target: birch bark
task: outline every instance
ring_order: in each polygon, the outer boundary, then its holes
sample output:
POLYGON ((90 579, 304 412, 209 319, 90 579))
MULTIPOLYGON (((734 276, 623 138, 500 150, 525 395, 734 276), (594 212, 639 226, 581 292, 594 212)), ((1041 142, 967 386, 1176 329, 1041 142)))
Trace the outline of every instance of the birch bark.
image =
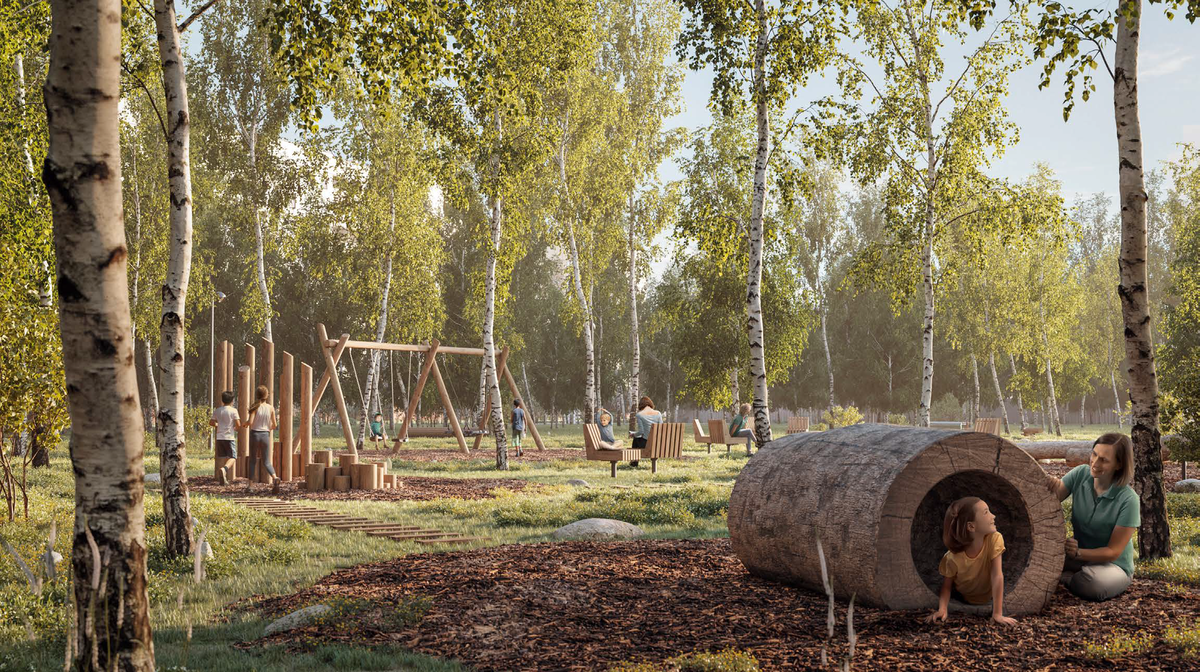
POLYGON ((1006 406, 1005 399, 996 368, 994 352, 989 353, 989 364, 990 370, 994 384, 995 392, 999 401, 1003 422, 1004 434, 1010 434, 1009 420, 1006 406))
MULTIPOLYGON (((372 410, 380 405, 378 387, 381 351, 372 350, 370 362, 368 367, 366 384, 367 388, 366 401, 360 426, 358 442, 360 446, 365 442, 367 427, 373 414, 372 410)), ((393 268, 394 254, 389 250, 385 267, 385 276, 378 321, 375 336, 375 342, 382 342, 385 335, 388 319, 389 299, 393 268)), ((389 240, 393 240, 395 227, 395 195, 394 190, 391 195, 389 229, 389 240)))
MULTIPOLYGON (((1016 399, 1018 407, 1020 427, 1022 432, 1027 428, 1025 410, 1023 404, 1022 394, 1018 391, 1016 395, 1016 399)), ((1017 369, 1014 356, 1011 353, 1009 356, 1011 369, 1014 376, 1016 375, 1017 369)))
POLYGON ((746 302, 747 333, 750 351, 750 374, 753 393, 754 432, 757 449, 772 440, 769 412, 769 401, 765 362, 765 337, 761 301, 761 290, 763 243, 763 220, 766 201, 766 175, 771 147, 765 64, 768 45, 767 10, 765 0, 756 0, 755 7, 758 32, 754 61, 754 77, 757 135, 758 142, 754 167, 753 197, 749 225, 749 257, 746 302))
POLYGON ((635 400, 640 398, 640 347, 639 318, 637 300, 637 263, 638 249, 636 233, 636 213, 634 205, 634 197, 632 192, 629 197, 629 286, 631 367, 629 379, 630 396, 635 400))
MULTIPOLYGON (((497 257, 500 249, 503 219, 503 197, 497 193, 492 196, 492 208, 490 226, 490 238, 486 265, 484 306, 485 310, 483 329, 484 361, 483 365, 488 394, 491 400, 490 425, 496 444, 496 466, 498 470, 508 470, 506 429, 503 419, 502 401, 499 387, 494 338, 497 257)), ((499 191, 500 156, 494 149, 491 160, 495 190, 499 191)), ((499 144, 503 129, 501 115, 497 112, 494 120, 497 144, 499 144)))
POLYGON ((161 289, 162 305, 158 364, 161 372, 162 384, 159 390, 157 437, 159 446, 165 534, 165 549, 168 557, 188 556, 192 553, 193 537, 186 470, 186 451, 184 427, 185 383, 184 359, 186 313, 186 298, 190 277, 192 246, 192 211, 190 173, 190 121, 185 68, 174 0, 155 0, 155 19, 166 106, 170 232, 169 263, 164 283, 161 289))
POLYGON ((1119 429, 1123 429, 1123 424, 1121 404, 1117 384, 1115 378, 1115 371, 1110 371, 1110 379, 1114 400, 1114 411, 1119 429))
POLYGON ((568 134, 570 118, 569 110, 565 113, 561 123, 562 131, 558 154, 555 159, 559 172, 559 179, 562 195, 559 211, 559 219, 567 228, 568 243, 572 274, 572 285, 584 319, 583 330, 585 350, 585 418, 589 421, 593 418, 598 402, 595 342, 594 335, 594 320, 591 304, 583 288, 580 259, 570 203, 570 193, 566 170, 568 134))
POLYGON ((1171 557, 1170 532, 1165 512, 1165 495, 1162 478, 1161 433, 1159 421, 1158 389, 1147 290, 1147 242, 1146 211, 1147 195, 1144 183, 1142 147, 1138 102, 1138 57, 1142 0, 1124 0, 1120 5, 1114 61, 1114 107, 1119 158, 1119 188, 1122 228, 1119 263, 1120 283, 1118 290, 1123 314, 1127 367, 1132 405, 1131 432, 1137 463, 1134 485, 1140 496, 1142 524, 1138 536, 1139 557, 1143 559, 1171 557))
POLYGON ((49 145, 42 172, 52 208, 65 380, 72 427, 70 454, 75 478, 75 516, 71 562, 76 626, 69 639, 73 658, 68 664, 75 670, 154 670, 153 642, 148 612, 144 508, 143 425, 138 399, 127 285, 127 251, 123 226, 119 128, 121 5, 117 0, 51 0, 52 27, 49 42, 50 67, 44 89, 49 145))
MULTIPOLYGON (((823 298, 822 299, 820 320, 821 334, 827 368, 828 376, 829 407, 831 411, 835 405, 835 382, 830 349, 827 334, 827 307, 823 298)), ((818 296, 824 297, 822 289, 818 284, 818 296)))
POLYGON ((981 416, 981 390, 979 376, 977 357, 973 354, 970 356, 972 368, 974 392, 973 403, 973 410, 971 419, 972 425, 981 416))

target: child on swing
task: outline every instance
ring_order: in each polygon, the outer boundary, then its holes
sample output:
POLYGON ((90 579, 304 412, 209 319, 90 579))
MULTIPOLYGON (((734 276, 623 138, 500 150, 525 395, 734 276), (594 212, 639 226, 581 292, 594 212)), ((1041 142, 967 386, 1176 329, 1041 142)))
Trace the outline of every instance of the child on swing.
POLYGON ((943 527, 943 540, 948 550, 939 563, 939 573, 945 578, 939 596, 938 611, 925 618, 926 622, 946 621, 948 613, 948 606, 952 593, 966 603, 980 605, 992 603, 992 620, 1003 625, 1015 625, 1016 620, 1003 615, 1004 578, 1002 568, 1002 555, 1005 550, 1003 536, 996 530, 995 519, 986 502, 977 497, 964 497, 953 502, 947 511, 943 527))

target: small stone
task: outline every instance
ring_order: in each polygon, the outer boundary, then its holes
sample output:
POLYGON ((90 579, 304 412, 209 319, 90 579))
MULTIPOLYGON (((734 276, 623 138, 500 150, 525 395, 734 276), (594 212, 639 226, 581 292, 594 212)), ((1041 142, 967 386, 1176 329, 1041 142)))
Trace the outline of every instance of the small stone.
POLYGON ((590 487, 590 484, 586 480, 582 479, 571 479, 567 481, 567 485, 575 486, 580 487, 590 487))
POLYGON ((305 626, 310 624, 322 615, 330 611, 331 607, 324 604, 316 604, 290 613, 270 623, 264 630, 264 637, 305 626))
POLYGON ((191 516, 191 521, 193 528, 199 527, 200 523, 200 522, 195 516, 191 516))
POLYGON ((214 556, 211 545, 206 541, 201 544, 200 550, 202 557, 208 559, 212 559, 214 556))
POLYGON ((1187 479, 1176 482, 1173 488, 1173 491, 1179 493, 1195 493, 1200 492, 1200 479, 1187 479))
POLYGON ((55 551, 51 551, 51 558, 54 565, 59 564, 63 560, 63 556, 59 553, 55 551))
POLYGON ((644 531, 637 526, 623 521, 598 518, 590 518, 575 522, 559 528, 554 531, 553 536, 558 539, 608 540, 616 539, 634 539, 643 535, 644 531))
POLYGON ((161 477, 160 473, 147 473, 145 476, 145 483, 161 483, 161 477))

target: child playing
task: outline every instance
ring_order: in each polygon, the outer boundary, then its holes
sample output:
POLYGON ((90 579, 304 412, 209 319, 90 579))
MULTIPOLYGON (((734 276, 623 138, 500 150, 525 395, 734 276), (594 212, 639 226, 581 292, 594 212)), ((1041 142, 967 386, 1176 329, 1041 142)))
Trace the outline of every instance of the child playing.
POLYGON ((755 438, 752 429, 746 424, 753 419, 750 416, 751 404, 747 403, 742 403, 739 408, 739 413, 732 419, 729 429, 729 436, 734 437, 742 437, 746 438, 746 447, 748 456, 752 454, 752 448, 755 438))
POLYGON ((513 433, 513 445, 516 450, 516 457, 522 456, 522 445, 521 447, 522 436, 525 429, 525 418, 521 399, 514 399, 511 417, 511 421, 513 433))
POLYGON ((378 449, 378 442, 381 441, 387 442, 387 437, 384 431, 382 421, 383 417, 381 413, 377 412, 370 423, 371 436, 370 437, 374 444, 376 449, 378 449))
POLYGON ((953 502, 946 513, 943 529, 943 540, 948 549, 939 565, 939 573, 945 577, 939 596, 938 610, 926 618, 926 622, 945 621, 952 590, 967 603, 980 605, 992 602, 992 620, 1002 625, 1014 625, 1016 620, 1003 615, 1003 603, 1004 581, 1001 557, 1005 549, 1003 538, 995 527, 995 516, 984 501, 976 497, 964 497, 953 502))
POLYGON ((209 422, 210 427, 216 427, 215 440, 215 474, 219 484, 224 485, 231 481, 236 462, 235 442, 237 428, 241 420, 237 411, 232 405, 236 399, 236 394, 232 391, 224 391, 220 397, 223 405, 214 410, 209 422))

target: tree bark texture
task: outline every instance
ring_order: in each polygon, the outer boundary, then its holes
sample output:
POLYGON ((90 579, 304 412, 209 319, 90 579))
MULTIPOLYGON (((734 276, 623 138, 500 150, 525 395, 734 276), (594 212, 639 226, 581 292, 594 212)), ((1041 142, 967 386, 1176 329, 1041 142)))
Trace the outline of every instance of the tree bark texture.
POLYGON ((75 479, 75 517, 71 561, 75 606, 75 630, 70 637, 73 670, 154 670, 154 653, 148 610, 144 509, 143 425, 138 398, 128 296, 127 251, 123 224, 118 109, 120 90, 121 6, 117 0, 52 0, 49 73, 44 87, 49 143, 42 174, 52 208, 65 379, 72 430, 70 451, 75 479))
POLYGON ((977 358, 973 353, 970 357, 972 368, 974 397, 973 398, 973 410, 971 420, 972 426, 981 414, 981 390, 977 358))
POLYGON ((559 177, 562 194, 559 216, 567 230, 572 277, 572 284, 583 318, 583 331, 585 351, 585 379, 584 400, 586 421, 590 422, 600 401, 597 392, 597 379, 593 313, 582 283, 581 265, 570 204, 570 194, 566 171, 569 112, 562 121, 563 132, 556 161, 559 171, 559 177))
MULTIPOLYGON (((380 351, 373 349, 370 353, 370 361, 367 373, 367 385, 366 398, 359 435, 359 445, 363 445, 368 425, 373 415, 372 411, 380 406, 379 391, 380 351)), ((385 276, 378 321, 375 337, 375 342, 382 342, 385 336, 388 319, 389 300, 394 258, 393 253, 389 251, 385 267, 385 276)), ((395 195, 393 191, 390 206, 389 241, 393 238, 395 226, 395 195)))
POLYGON ((755 441, 759 449, 772 440, 769 410, 769 400, 765 361, 765 336, 761 299, 761 290, 763 247, 763 220, 766 203, 767 173, 770 151, 770 130, 765 67, 769 30, 765 0, 756 0, 755 7, 758 33, 754 61, 754 78, 756 111, 757 141, 751 214, 749 224, 749 257, 746 302, 747 331, 750 353, 750 376, 753 393, 752 403, 755 441))
MULTIPOLYGON (((1020 427, 1023 432, 1026 429, 1027 425, 1026 426, 1025 412, 1023 404, 1022 394, 1017 391, 1016 398, 1018 407, 1020 427)), ((1011 353, 1009 356, 1011 369, 1014 376, 1016 375, 1017 369, 1014 356, 1011 353)))
POLYGON ((154 356, 153 351, 148 340, 142 339, 143 361, 146 373, 148 390, 146 396, 148 402, 150 406, 149 411, 149 417, 152 423, 157 423, 159 404, 159 400, 156 379, 154 372, 154 356))
MULTIPOLYGON (((827 308, 823 299, 822 299, 820 320, 821 318, 821 336, 823 345, 828 376, 828 393, 829 399, 828 403, 830 410, 836 405, 835 398, 835 380, 832 366, 831 351, 829 345, 827 334, 827 308)), ((818 294, 823 297, 820 287, 818 289, 818 294)))
POLYGON ((629 378, 630 397, 636 400, 641 398, 640 384, 640 345, 639 318, 637 300, 637 274, 638 242, 636 234, 636 214, 634 206, 634 197, 631 192, 629 199, 629 286, 631 366, 629 378))
MULTIPOLYGON (((498 470, 508 470, 506 429, 503 417, 502 400, 498 380, 494 334, 496 286, 496 267, 502 238, 503 214, 503 197, 497 193, 492 195, 492 207, 489 243, 485 274, 484 321, 482 334, 484 350, 484 373, 489 396, 491 400, 490 423, 492 432, 496 442, 496 466, 498 470)), ((500 158, 498 153, 493 153, 491 160, 495 187, 499 191, 500 158)), ((499 111, 494 120, 498 144, 503 127, 499 111)))
POLYGON ((1009 420, 1002 388, 999 379, 995 363, 995 356, 994 352, 989 352, 989 364, 990 370, 994 384, 994 390, 997 396, 1002 416, 1004 433, 1010 434, 1009 420))
POLYGON ((192 246, 192 209, 190 175, 190 120, 184 59, 177 24, 174 0, 155 0, 155 19, 167 114, 167 150, 170 203, 169 213, 170 229, 169 263, 164 283, 161 289, 162 306, 158 363, 162 378, 157 427, 163 502, 166 553, 168 557, 188 556, 192 553, 193 537, 186 470, 186 451, 184 425, 185 393, 184 349, 185 345, 186 299, 190 277, 192 246))
POLYGON ((1119 160, 1119 189, 1122 230, 1119 262, 1120 282, 1118 290, 1123 314, 1127 368, 1132 406, 1131 432, 1137 463, 1134 486, 1140 494, 1142 523, 1138 536, 1139 558, 1153 559, 1171 556, 1170 532, 1166 515, 1162 468, 1158 391, 1149 308, 1146 265, 1147 249, 1146 209, 1147 195, 1144 184, 1142 146, 1138 105, 1138 60, 1141 0, 1126 0, 1120 4, 1114 60, 1114 104, 1119 160))
POLYGON ((1123 429, 1122 411, 1118 389, 1115 377, 1115 371, 1110 371, 1110 379, 1114 400, 1114 411, 1119 429, 1123 429))

